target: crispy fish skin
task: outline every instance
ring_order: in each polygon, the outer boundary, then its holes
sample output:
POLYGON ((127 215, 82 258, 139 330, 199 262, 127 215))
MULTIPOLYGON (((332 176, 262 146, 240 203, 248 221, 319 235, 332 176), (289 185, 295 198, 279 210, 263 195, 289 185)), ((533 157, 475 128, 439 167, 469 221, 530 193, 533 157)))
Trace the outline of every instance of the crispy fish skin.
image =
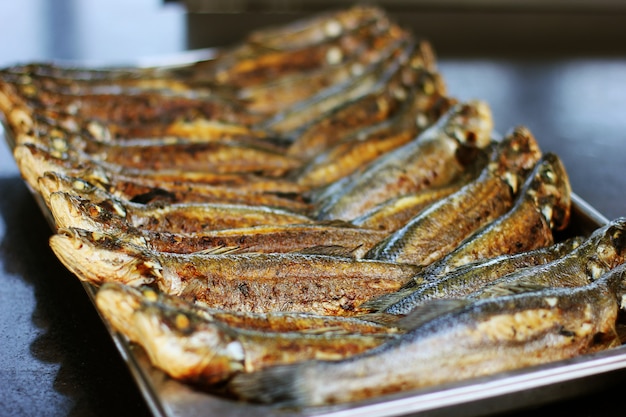
POLYGON ((151 231, 187 234, 197 233, 205 231, 269 224, 299 224, 314 223, 311 219, 305 216, 283 210, 260 206, 252 206, 228 204, 173 204, 164 206, 157 204, 146 205, 112 200, 107 200, 97 203, 65 192, 59 191, 51 194, 48 204, 58 227, 80 227, 91 230, 102 230, 103 225, 118 229, 130 226, 151 231))
POLYGON ((462 298, 503 276, 523 268, 528 268, 538 265, 547 264, 571 252, 585 240, 581 237, 576 237, 546 247, 510 255, 503 255, 485 260, 472 262, 454 269, 446 274, 438 280, 414 287, 408 286, 394 293, 381 296, 377 299, 369 301, 359 306, 361 310, 369 309, 380 312, 396 315, 407 315, 415 308, 431 300, 462 298))
POLYGON ((305 211, 311 208, 298 197, 304 190, 292 182, 279 178, 264 177, 252 174, 221 174, 174 170, 165 171, 122 169, 118 169, 85 159, 79 159, 64 153, 66 149, 64 144, 58 149, 49 149, 33 143, 22 143, 14 148, 14 158, 26 182, 34 189, 47 196, 54 191, 61 191, 61 177, 74 177, 107 191, 119 199, 142 203, 157 201, 170 203, 215 202, 216 197, 231 194, 234 198, 230 203, 243 199, 252 202, 255 197, 267 198, 268 205, 289 208, 298 211, 305 211), (42 189, 40 185, 45 185, 48 189, 42 189), (294 197, 284 197, 280 194, 294 197))
POLYGON ((133 288, 108 284, 101 287, 96 294, 96 305, 115 330, 119 331, 130 340, 143 346, 153 364, 174 377, 190 382, 202 384, 214 384, 232 376, 236 372, 251 372, 269 366, 294 362, 309 359, 340 359, 371 349, 396 336, 393 331, 377 334, 365 334, 341 332, 332 329, 315 333, 311 332, 255 330, 233 327, 218 319, 199 313, 199 309, 176 302, 169 302, 168 298, 160 297, 156 299, 133 288))
POLYGON ((397 289, 416 272, 415 266, 373 261, 357 260, 339 257, 293 253, 213 255, 197 254, 175 254, 154 252, 120 240, 101 232, 91 232, 79 229, 62 229, 50 239, 50 245, 59 259, 80 279, 97 285, 110 281, 133 285, 139 285, 155 283, 161 291, 203 304, 209 307, 228 310, 258 312, 277 311, 296 311, 329 315, 356 315, 355 307, 367 299, 397 289))
POLYGON ((417 215, 428 206, 456 192, 463 187, 466 183, 465 181, 459 181, 449 185, 433 189, 429 189, 391 199, 373 208, 369 211, 349 222, 359 227, 385 231, 390 233, 394 232, 409 222, 410 219, 417 215))
POLYGON ((546 153, 531 172, 522 187, 513 207, 507 212, 469 237, 456 248, 439 260, 429 265, 414 279, 418 282, 434 281, 455 268, 480 259, 485 259, 506 254, 512 254, 548 246, 554 243, 554 231, 563 228, 569 221, 571 206, 571 192, 568 175, 560 158, 555 153, 546 153))
POLYGON ((481 228, 490 223, 505 213, 512 207, 520 178, 524 178, 541 158, 541 151, 537 142, 527 129, 520 128, 515 130, 496 145, 490 161, 476 180, 470 182, 454 193, 434 203, 411 219, 402 227, 380 242, 364 256, 369 259, 375 259, 426 266, 440 259, 456 247, 465 239, 481 228))
POLYGON ((202 251, 218 250, 222 248, 231 248, 234 253, 286 253, 306 250, 313 254, 317 250, 322 254, 325 248, 339 247, 344 248, 349 256, 358 259, 362 258, 366 251, 387 235, 383 232, 340 225, 312 224, 292 224, 288 225, 263 225, 203 232, 190 235, 167 232, 156 232, 144 230, 140 232, 149 248, 156 251, 175 253, 190 253, 202 251))
POLYGON ((272 49, 283 50, 298 49, 339 37, 346 33, 368 24, 386 18, 386 14, 382 9, 371 6, 363 6, 357 5, 346 9, 330 12, 320 13, 308 18, 301 19, 284 25, 252 31, 245 39, 245 43, 272 49))
POLYGON ((267 403, 278 403, 288 406, 316 406, 356 401, 396 392, 433 386, 556 361, 617 346, 620 342, 615 326, 619 305, 616 289, 623 283, 625 269, 622 265, 596 281, 583 287, 550 289, 537 293, 528 293, 478 301, 428 321, 410 330, 400 338, 358 355, 340 361, 307 361, 289 365, 272 367, 255 373, 237 375, 229 384, 229 390, 242 400, 267 403))
POLYGON ((364 128, 389 119, 402 110, 408 100, 412 98, 413 94, 445 95, 446 90, 443 78, 434 73, 428 72, 424 67, 424 61, 422 49, 418 46, 406 64, 399 67, 385 85, 369 94, 348 102, 305 128, 289 147, 288 154, 303 159, 310 159, 342 139, 364 128))
MULTIPOLYGON (((228 187, 190 184, 186 186, 179 184, 171 185, 167 183, 167 188, 158 187, 156 182, 151 186, 135 183, 116 176, 114 183, 109 182, 104 188, 100 183, 93 184, 79 176, 68 176, 58 172, 46 171, 38 180, 38 189, 43 198, 47 202, 53 192, 61 191, 76 194, 97 203, 106 200, 117 200, 145 204, 157 202, 162 203, 222 203, 266 206, 284 209, 300 213, 304 213, 309 209, 309 205, 299 200, 280 196, 272 193, 246 192, 228 187), (115 194, 111 193, 111 189, 115 194)), ((112 178, 104 176, 106 180, 112 178)))
POLYGON ((403 45, 382 61, 374 64, 344 85, 340 85, 298 103, 282 112, 278 113, 256 125, 258 129, 283 137, 294 140, 299 136, 304 126, 314 123, 349 102, 359 99, 372 92, 378 91, 385 86, 396 72, 406 64, 415 48, 415 42, 411 41, 403 45))
MULTIPOLYGON (((325 95, 342 85, 346 85, 350 82, 351 78, 360 74, 368 67, 382 60, 411 37, 408 33, 393 25, 384 33, 377 36, 373 43, 373 47, 363 53, 350 58, 339 64, 326 66, 310 71, 287 75, 265 83, 237 90, 237 97, 245 102, 247 107, 250 111, 270 115, 274 115, 284 111, 289 107, 301 102, 325 95)), ((432 55, 432 49, 428 43, 424 41, 419 45, 424 51, 425 58, 432 55)))
POLYGON ((383 201, 393 197, 431 187, 443 186, 453 181, 463 172, 465 163, 458 159, 466 147, 471 150, 482 149, 489 145, 492 127, 491 109, 485 103, 476 101, 456 105, 436 124, 425 131, 414 140, 403 146, 387 153, 368 164, 364 171, 353 177, 347 177, 347 183, 344 192, 331 197, 328 201, 319 202, 316 211, 317 219, 336 219, 351 220, 383 201), (362 198, 366 192, 369 198, 362 198))
POLYGON ((434 123, 454 105, 458 102, 452 98, 438 96, 437 91, 431 92, 431 86, 439 83, 428 80, 430 74, 426 74, 418 82, 425 94, 416 94, 410 99, 411 103, 397 115, 376 125, 365 128, 346 137, 310 160, 298 170, 295 180, 300 184, 311 188, 320 187, 347 176, 358 170, 378 157, 409 142, 434 123))

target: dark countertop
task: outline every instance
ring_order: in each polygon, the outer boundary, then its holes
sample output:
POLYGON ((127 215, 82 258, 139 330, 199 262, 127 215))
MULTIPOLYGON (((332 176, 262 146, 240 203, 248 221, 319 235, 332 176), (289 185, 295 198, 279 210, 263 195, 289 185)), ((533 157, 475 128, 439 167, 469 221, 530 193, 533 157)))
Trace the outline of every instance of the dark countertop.
MULTIPOLYGON (((21 179, 6 144, 0 144, 0 304, 0 416, 144 416, 150 413, 126 365, 81 285, 56 259, 47 246, 50 230, 36 203, 21 179)), ((486 100, 492 107, 498 131, 503 133, 517 124, 526 124, 536 136, 544 151, 553 151, 560 155, 568 170, 573 190, 609 219, 626 215, 626 100, 626 54, 608 57, 562 56, 535 58, 496 57, 462 58, 440 57, 440 68, 452 94, 462 99, 477 98, 486 100)), ((603 416, 613 410, 626 382, 626 370, 613 373, 609 388, 600 385, 589 387, 590 393, 570 399, 550 403, 537 408, 506 414, 511 417, 535 413, 581 417, 603 416)))

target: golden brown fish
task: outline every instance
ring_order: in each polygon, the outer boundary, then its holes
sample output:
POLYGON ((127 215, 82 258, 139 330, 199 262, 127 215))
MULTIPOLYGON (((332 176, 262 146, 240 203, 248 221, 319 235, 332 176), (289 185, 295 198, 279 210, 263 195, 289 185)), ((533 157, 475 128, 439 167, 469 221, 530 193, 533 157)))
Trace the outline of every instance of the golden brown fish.
POLYGON ((354 219, 379 203, 394 197, 428 188, 446 185, 457 179, 474 158, 467 160, 462 156, 466 151, 472 155, 488 146, 491 141, 492 121, 490 109, 486 103, 476 101, 455 105, 440 121, 407 144, 383 155, 372 162, 362 171, 345 178, 345 182, 339 181, 337 188, 341 187, 342 192, 332 193, 326 201, 316 201, 316 214, 319 219, 354 219))
POLYGON ((288 365, 270 367, 258 372, 237 374, 229 383, 229 391, 242 400, 299 407, 317 406, 358 401, 388 394, 440 385, 575 357, 621 345, 615 326, 619 309, 618 287, 623 284, 625 269, 623 264, 596 281, 583 287, 550 289, 539 292, 526 293, 469 303, 425 322, 411 322, 412 316, 405 323, 413 328, 397 339, 361 354, 337 361, 306 361, 288 365))
POLYGON ((357 260, 341 257, 293 253, 251 254, 174 254, 151 251, 100 232, 90 232, 80 229, 63 229, 50 238, 50 245, 61 262, 80 279, 97 285, 110 281, 133 285, 156 284, 161 291, 203 304, 209 307, 229 310, 258 312, 277 311, 295 311, 329 315, 356 315, 355 307, 366 300, 398 289, 416 273, 415 266, 376 261, 357 260))
POLYGON ((369 259, 377 259, 426 266, 440 259, 460 244, 465 239, 509 210, 513 205, 519 185, 541 157, 541 150, 533 135, 526 129, 521 127, 514 130, 496 145, 489 162, 478 177, 454 193, 434 203, 409 220, 405 225, 380 242, 364 256, 369 259))

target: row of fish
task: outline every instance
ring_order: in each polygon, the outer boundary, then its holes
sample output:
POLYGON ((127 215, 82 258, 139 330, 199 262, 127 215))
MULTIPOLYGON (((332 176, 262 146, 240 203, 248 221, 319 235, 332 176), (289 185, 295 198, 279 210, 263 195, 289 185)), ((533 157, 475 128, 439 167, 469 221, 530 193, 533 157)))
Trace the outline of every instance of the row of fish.
POLYGON ((567 171, 556 153, 544 153, 530 130, 520 125, 497 137, 488 103, 477 100, 462 102, 448 95, 430 44, 399 27, 378 8, 360 6, 316 16, 289 25, 256 31, 239 44, 219 50, 214 59, 176 67, 89 69, 36 63, 0 69, 0 106, 21 174, 50 214, 55 231, 49 245, 60 261, 79 279, 94 286, 96 306, 114 330, 145 350, 152 363, 170 376, 216 394, 240 400, 303 407, 356 401, 550 362, 621 345, 616 327, 625 292, 626 218, 618 218, 587 233, 571 232, 572 200, 567 171))

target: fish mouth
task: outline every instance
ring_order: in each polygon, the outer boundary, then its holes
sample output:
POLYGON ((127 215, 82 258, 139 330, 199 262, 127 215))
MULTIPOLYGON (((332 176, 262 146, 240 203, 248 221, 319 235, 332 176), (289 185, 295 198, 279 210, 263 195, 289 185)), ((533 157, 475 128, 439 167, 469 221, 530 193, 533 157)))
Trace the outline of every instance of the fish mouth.
POLYGON ((37 159, 29 147, 23 145, 19 145, 15 147, 13 154, 15 161, 19 168, 25 181, 35 190, 39 190, 39 183, 38 179, 43 176, 46 169, 44 167, 48 165, 37 159))
POLYGON ((97 224, 80 209, 76 201, 73 200, 71 195, 61 191, 56 191, 51 194, 48 200, 50 209, 51 212, 59 229, 74 227, 90 230, 97 230, 98 228, 97 224))
POLYGON ((134 312, 140 308, 141 303, 138 295, 134 292, 134 288, 125 286, 117 283, 104 283, 96 294, 95 302, 100 312, 109 322, 114 328, 129 336, 131 340, 134 333, 134 327, 132 319, 134 312))
POLYGON ((149 269, 144 260, 134 254, 118 250, 114 248, 109 249, 95 246, 90 240, 91 237, 96 238, 101 235, 97 232, 71 228, 60 228, 56 234, 50 237, 49 244, 54 253, 64 265, 82 281, 98 285, 108 282, 116 282, 136 286, 153 283, 155 277, 141 272, 149 269))

